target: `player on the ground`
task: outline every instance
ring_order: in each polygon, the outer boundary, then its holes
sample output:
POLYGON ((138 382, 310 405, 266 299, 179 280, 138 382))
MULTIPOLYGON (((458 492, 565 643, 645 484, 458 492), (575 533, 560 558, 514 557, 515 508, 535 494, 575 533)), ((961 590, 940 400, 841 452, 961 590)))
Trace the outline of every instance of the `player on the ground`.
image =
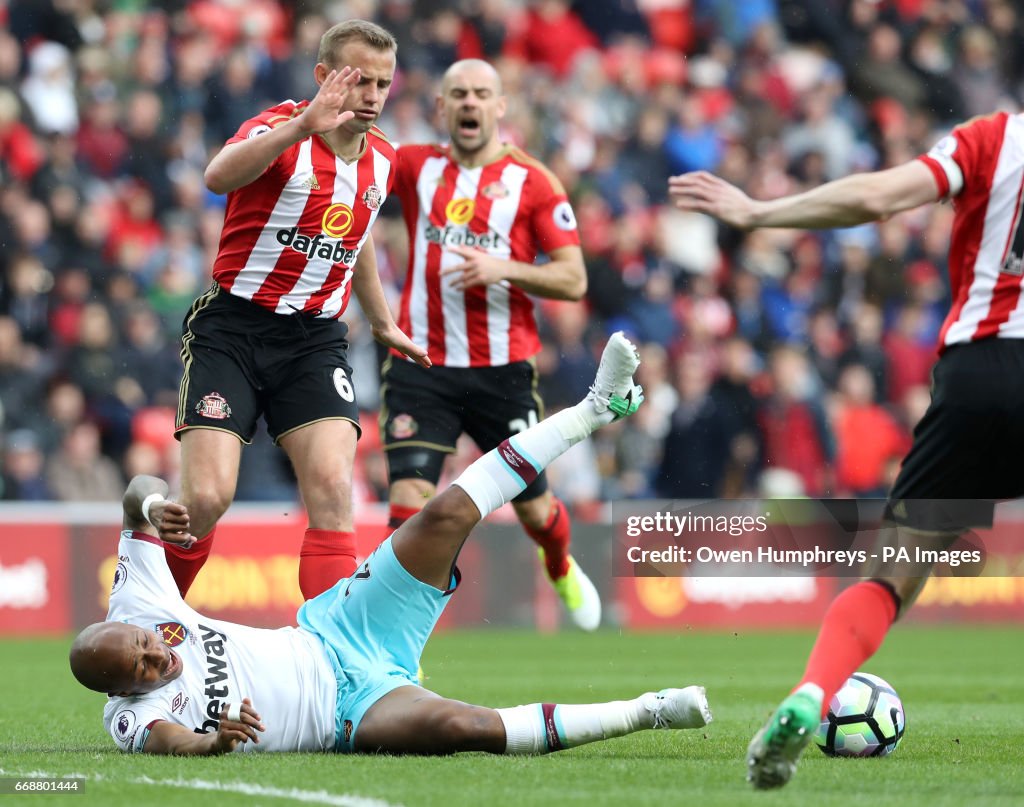
MULTIPOLYGON (((1020 416, 1024 400, 1024 309, 1019 306, 1024 262, 1024 221, 1021 190, 1024 179, 1024 116, 999 113, 962 124, 921 157, 887 170, 849 176, 803 193, 768 201, 756 201, 725 181, 703 172, 671 177, 668 190, 677 208, 708 213, 738 227, 843 227, 881 219, 928 202, 951 199, 955 210, 949 257, 953 304, 940 333, 940 357, 934 368, 931 405, 914 431, 914 439, 889 496, 888 523, 879 539, 886 545, 933 550, 944 550, 966 529, 991 525, 994 500, 1024 496, 1024 424, 1020 416)), ((932 571, 932 564, 875 563, 865 580, 843 591, 828 608, 801 681, 752 741, 748 750, 748 778, 759 789, 785 785, 835 691, 877 650, 893 622, 910 607, 932 571)))
MULTIPOLYGON (((409 259, 398 324, 421 349, 428 350, 435 366, 427 372, 393 351, 383 370, 381 427, 389 470, 390 526, 395 527, 420 510, 435 492, 445 457, 454 452, 458 436, 465 431, 484 452, 543 417, 533 358, 540 348, 530 295, 576 302, 585 294, 587 281, 574 215, 560 181, 540 163, 517 148, 501 143, 498 123, 507 108, 499 76, 489 63, 473 59, 456 62, 445 72, 436 108, 451 138, 448 145, 399 145, 395 194, 400 198, 409 238, 409 259), (550 261, 536 266, 537 253, 546 253, 550 261)), ((551 494, 543 473, 512 504, 526 532, 538 544, 546 572, 577 626, 593 631, 600 622, 601 605, 597 591, 569 553, 571 526, 566 506, 551 494)))
MULTIPOLYGON (((647 728, 696 728, 711 720, 702 686, 649 692, 632 700, 586 705, 537 704, 495 710, 446 699, 415 685, 421 650, 460 579, 455 562, 468 533, 479 520, 514 497, 556 457, 601 426, 637 410, 643 394, 630 378, 639 362, 632 344, 616 333, 605 349, 594 386, 585 400, 507 440, 471 465, 452 485, 385 540, 356 573, 300 607, 297 628, 257 629, 205 617, 191 609, 178 595, 154 530, 143 515, 168 490, 162 480, 136 476, 124 497, 124 523, 107 621, 87 627, 76 639, 69 654, 72 672, 85 687, 111 694, 104 712, 105 725, 121 749, 154 753, 217 754, 237 749, 279 751, 355 751, 438 754, 466 751, 519 754, 546 753, 647 728)), ((184 528, 188 516, 182 504, 165 504, 166 526, 184 528)))
MULTIPOLYGON (((300 553, 299 582, 304 597, 313 597, 356 568, 350 484, 358 434, 358 413, 347 355, 347 326, 339 320, 354 292, 377 340, 429 367, 425 351, 415 346, 395 324, 380 286, 370 229, 394 180, 396 152, 374 124, 381 112, 395 74, 395 39, 376 24, 355 20, 331 27, 322 38, 314 76, 319 89, 312 101, 286 101, 245 122, 208 166, 205 179, 210 190, 228 194, 224 226, 213 270, 214 285, 194 303, 183 324, 183 370, 176 428, 182 451, 181 499, 190 520, 181 528, 198 542, 167 545, 168 565, 183 596, 210 553, 215 525, 234 497, 243 445, 251 440, 259 415, 264 415, 270 435, 290 458, 309 520, 300 553)), ((151 514, 163 538, 169 532, 159 504, 151 514)))

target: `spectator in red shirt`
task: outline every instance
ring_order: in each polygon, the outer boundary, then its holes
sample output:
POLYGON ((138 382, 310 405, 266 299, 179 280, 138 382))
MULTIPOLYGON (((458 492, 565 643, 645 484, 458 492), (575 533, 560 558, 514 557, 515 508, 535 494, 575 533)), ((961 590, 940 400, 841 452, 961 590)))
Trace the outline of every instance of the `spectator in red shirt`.
POLYGON ((834 452, 832 436, 824 412, 818 404, 814 392, 815 382, 805 354, 794 348, 784 346, 774 350, 770 359, 770 371, 773 394, 762 403, 758 416, 763 441, 765 466, 769 468, 784 468, 797 473, 802 480, 806 494, 813 496, 827 495, 830 487, 828 468, 834 452))
POLYGON ((570 9, 568 0, 532 0, 517 31, 510 33, 504 48, 504 55, 523 59, 530 63, 545 66, 558 78, 564 78, 572 68, 573 63, 579 52, 599 46, 597 38, 570 9))
POLYGON ((858 497, 880 497, 885 495, 888 487, 885 477, 888 462, 894 457, 901 457, 908 447, 907 436, 888 412, 874 401, 875 394, 873 377, 866 367, 860 364, 850 364, 842 372, 839 379, 839 394, 833 422, 837 445, 836 458, 836 473, 838 486, 845 493, 858 497))

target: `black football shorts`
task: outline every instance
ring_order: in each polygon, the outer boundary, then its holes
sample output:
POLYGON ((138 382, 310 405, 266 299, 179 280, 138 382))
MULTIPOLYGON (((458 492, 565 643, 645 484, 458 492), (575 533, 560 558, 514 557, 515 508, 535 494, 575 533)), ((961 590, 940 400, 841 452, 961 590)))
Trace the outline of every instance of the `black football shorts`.
POLYGON ((227 292, 215 284, 194 303, 184 320, 181 352, 184 368, 179 397, 175 435, 192 428, 212 428, 230 432, 249 444, 261 413, 265 418, 269 433, 275 442, 290 431, 323 419, 348 419, 359 430, 358 410, 347 357, 347 325, 340 321, 299 314, 281 315, 227 292))
MULTIPOLYGON (((533 361, 521 361, 502 366, 477 368, 421 367, 407 360, 388 357, 382 375, 380 423, 383 446, 388 460, 390 482, 406 478, 420 478, 437 485, 445 456, 454 453, 457 439, 465 431, 483 452, 491 450, 508 437, 529 427, 543 417, 543 404, 537 392, 537 373, 533 361)), ((516 498, 519 502, 534 499, 547 491, 547 480, 543 473, 516 498)))
POLYGON ((1024 496, 1024 340, 992 338, 948 347, 933 368, 931 404, 914 430, 912 447, 903 462, 889 498, 889 513, 896 521, 922 530, 952 532, 991 526, 995 501, 1024 496))

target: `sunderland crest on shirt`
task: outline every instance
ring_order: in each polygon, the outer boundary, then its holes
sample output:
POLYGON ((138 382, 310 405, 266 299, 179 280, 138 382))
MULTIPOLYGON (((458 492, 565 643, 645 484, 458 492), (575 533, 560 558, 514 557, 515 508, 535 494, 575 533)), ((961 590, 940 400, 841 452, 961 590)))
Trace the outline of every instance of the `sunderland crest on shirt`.
POLYGON ((196 405, 195 410, 201 416, 212 419, 221 420, 228 418, 232 412, 231 408, 225 398, 215 391, 203 397, 196 405))
POLYGON ((383 200, 383 194, 380 188, 375 184, 371 184, 364 192, 361 198, 363 202, 369 210, 374 211, 378 210, 383 200))
POLYGON ((511 192, 507 186, 502 181, 496 181, 490 183, 482 188, 481 193, 485 197, 496 200, 507 198, 511 192))
POLYGON ((160 635, 162 642, 170 647, 176 647, 184 642, 189 632, 181 623, 173 621, 169 621, 155 625, 155 630, 160 635))

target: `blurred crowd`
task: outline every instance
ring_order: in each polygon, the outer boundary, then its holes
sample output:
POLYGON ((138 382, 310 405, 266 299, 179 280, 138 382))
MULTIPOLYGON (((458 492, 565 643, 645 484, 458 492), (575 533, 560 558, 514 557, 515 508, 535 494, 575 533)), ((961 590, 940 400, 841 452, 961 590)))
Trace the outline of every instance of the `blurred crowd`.
MULTIPOLYGON (((456 58, 482 56, 499 67, 510 103, 502 134, 546 162, 567 187, 578 217, 591 285, 584 304, 540 303, 542 391, 550 409, 574 403, 589 384, 606 334, 623 327, 643 345, 642 379, 650 402, 634 417, 579 446, 551 472, 553 486, 579 512, 615 496, 701 498, 750 495, 881 495, 888 485, 928 400, 928 377, 948 296, 946 256, 951 217, 948 205, 929 206, 881 224, 819 233, 774 230, 740 233, 666 206, 666 178, 686 170, 713 170, 760 198, 789 193, 848 173, 894 165, 925 151, 954 124, 970 116, 1017 107, 1024 94, 1024 9, 1007 0, 388 0, 8 0, 0 5, 0 496, 4 500, 115 500, 128 476, 145 471, 175 480, 179 448, 172 435, 178 393, 180 324, 193 298, 209 284, 225 200, 207 191, 201 178, 207 161, 243 120, 279 100, 311 97, 318 39, 330 24, 352 17, 373 19, 397 35, 399 71, 380 126, 395 143, 443 140, 432 110, 439 75, 456 58)), ((376 424, 379 355, 357 310, 349 311, 357 396, 364 410, 355 499, 368 503, 386 498, 386 474, 376 424)), ((262 433, 244 455, 238 499, 287 501, 297 494, 285 460, 262 433)), ((396 301, 404 270, 407 239, 397 209, 389 203, 374 232, 383 281, 396 301)))

